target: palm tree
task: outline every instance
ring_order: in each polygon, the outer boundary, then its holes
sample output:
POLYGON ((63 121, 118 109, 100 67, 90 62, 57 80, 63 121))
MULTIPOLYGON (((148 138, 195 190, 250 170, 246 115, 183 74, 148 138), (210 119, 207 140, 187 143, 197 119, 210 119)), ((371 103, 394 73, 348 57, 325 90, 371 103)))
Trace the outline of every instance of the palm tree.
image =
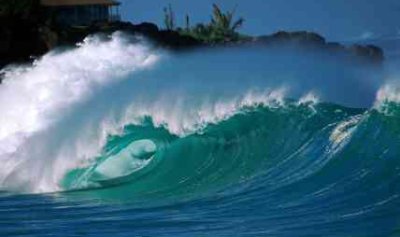
POLYGON ((210 25, 210 29, 211 27, 213 32, 213 37, 219 38, 223 37, 222 38, 224 41, 231 40, 239 35, 235 31, 240 28, 243 24, 244 23, 244 19, 240 17, 240 18, 235 21, 234 20, 235 8, 231 11, 227 11, 226 13, 223 13, 219 7, 215 4, 213 4, 213 13, 210 25))
POLYGON ((222 12, 218 5, 213 4, 213 11, 212 15, 211 22, 207 24, 198 24, 193 27, 190 26, 190 20, 189 15, 186 15, 185 20, 186 25, 184 29, 178 28, 175 27, 175 16, 171 6, 164 8, 164 20, 165 26, 167 30, 176 30, 182 34, 191 36, 197 39, 207 43, 216 43, 234 41, 239 39, 239 35, 236 31, 244 24, 244 19, 240 17, 239 19, 235 20, 234 18, 235 12, 235 8, 231 11, 227 11, 226 13, 222 12))
POLYGON ((167 30, 174 30, 175 28, 175 15, 170 4, 169 3, 168 8, 166 6, 164 9, 164 23, 167 30))

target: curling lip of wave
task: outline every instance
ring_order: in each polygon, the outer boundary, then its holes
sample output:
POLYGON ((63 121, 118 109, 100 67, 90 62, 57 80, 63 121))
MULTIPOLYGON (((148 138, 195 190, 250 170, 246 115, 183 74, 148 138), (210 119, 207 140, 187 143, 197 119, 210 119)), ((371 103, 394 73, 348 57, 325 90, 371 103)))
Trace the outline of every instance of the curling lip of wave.
MULTIPOLYGON (((165 100, 160 100, 157 91, 139 94, 143 88, 138 88, 134 91, 125 91, 121 97, 127 97, 128 103, 118 105, 117 112, 113 111, 115 104, 105 104, 110 107, 103 110, 95 109, 102 102, 109 102, 109 96, 119 92, 120 86, 109 94, 98 91, 122 81, 136 81, 132 73, 150 68, 154 65, 158 67, 166 62, 158 63, 161 54, 141 44, 133 43, 116 33, 109 41, 102 41, 95 37, 89 38, 76 49, 58 54, 50 54, 35 62, 34 67, 12 69, 7 72, 5 81, 0 90, 0 109, 8 112, 0 118, 1 123, 7 125, 0 128, 0 158, 4 165, 0 170, 0 187, 31 192, 60 191, 60 182, 68 171, 91 164, 102 152, 107 143, 107 138, 112 134, 118 134, 125 125, 141 123, 145 117, 150 117, 156 127, 165 127, 172 134, 177 134, 184 137, 193 133, 198 133, 213 124, 217 124, 243 112, 245 107, 269 107, 282 108, 286 106, 284 99, 291 96, 286 94, 290 88, 275 84, 273 86, 263 85, 262 88, 271 88, 264 91, 252 91, 255 85, 248 84, 239 90, 237 94, 212 98, 204 104, 200 98, 193 104, 193 97, 202 97, 202 94, 195 94, 191 97, 182 98, 168 91, 176 86, 173 81, 165 88, 168 92, 165 100), (78 106, 91 98, 93 103, 80 108, 78 106), (143 101, 143 95, 156 97, 143 101), (130 95, 138 92, 138 99, 130 95), (97 95, 101 100, 95 102, 97 95), (66 129, 70 125, 74 130, 66 129), (73 115, 67 117, 69 111, 73 115)), ((318 100, 314 94, 304 90, 305 95, 297 101, 297 106, 318 104, 318 100)), ((157 85, 163 81, 150 73, 157 85)), ((135 83, 129 84, 135 88, 135 83)))
MULTIPOLYGON (((41 151, 31 151, 29 145, 38 133, 45 131, 53 126, 70 110, 76 105, 95 95, 95 91, 126 78, 127 74, 149 68, 159 60, 160 54, 143 44, 135 44, 131 43, 134 39, 115 32, 111 37, 105 41, 95 36, 86 38, 84 42, 74 49, 58 53, 54 52, 46 55, 34 62, 33 66, 22 66, 14 68, 9 68, 4 71, 4 79, 0 89, 0 109, 3 113, 0 117, 0 159, 3 165, 0 169, 0 187, 7 188, 12 183, 37 182, 41 183, 35 190, 50 191, 54 181, 47 182, 39 174, 44 171, 31 162, 35 159, 30 157, 41 151), (23 170, 19 175, 17 169, 23 170), (32 164, 33 168, 26 168, 32 164)), ((38 165, 51 157, 34 157, 44 161, 36 160, 38 165)), ((59 175, 52 173, 47 179, 56 180, 59 175)), ((68 166, 68 162, 74 162, 66 160, 64 165, 68 166)), ((38 146, 37 150, 43 149, 38 146)))

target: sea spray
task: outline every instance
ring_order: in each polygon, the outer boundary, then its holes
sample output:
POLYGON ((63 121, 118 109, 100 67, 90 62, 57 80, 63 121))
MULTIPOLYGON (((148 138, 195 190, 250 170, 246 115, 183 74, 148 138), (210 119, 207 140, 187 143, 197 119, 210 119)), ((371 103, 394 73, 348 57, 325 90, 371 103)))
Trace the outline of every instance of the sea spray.
MULTIPOLYGON (((1 127, 9 136, 1 141, 0 172, 0 236, 22 235, 87 236, 197 236, 202 233, 215 236, 398 236, 400 228, 400 126, 399 122, 400 108, 395 69, 385 77, 373 68, 356 65, 342 57, 320 54, 316 50, 247 48, 202 50, 188 53, 161 52, 139 40, 114 35, 111 41, 128 43, 117 49, 122 54, 105 66, 107 78, 95 83, 94 72, 81 61, 82 55, 73 58, 73 62, 86 70, 72 68, 50 79, 45 70, 38 92, 50 85, 61 97, 51 96, 45 105, 54 104, 56 109, 45 107, 39 111, 30 131, 27 123, 14 127, 19 133, 10 131, 11 126, 1 127), (140 49, 145 58, 155 56, 154 62, 142 67, 136 67, 135 53, 125 54, 128 47, 140 49), (74 88, 62 77, 75 75, 73 70, 82 72, 72 82, 84 77, 82 91, 74 88), (136 70, 118 70, 131 63, 136 70), (20 192, 41 194, 19 196, 20 192), (55 81, 63 86, 52 86, 55 81)), ((14 121, 28 121, 31 115, 24 112, 35 102, 24 98, 36 98, 35 90, 21 90, 29 85, 29 78, 39 81, 32 73, 41 64, 39 59, 33 67, 15 67, 8 72, 7 83, 14 84, 7 94, 14 102, 21 101, 21 110, 4 100, 0 106, 14 111, 14 117, 3 111, 12 120, 2 121, 9 125, 14 121), (14 79, 21 80, 21 75, 28 79, 19 84, 14 79)), ((112 53, 107 50, 99 55, 97 48, 106 47, 110 41, 93 38, 99 43, 87 53, 105 59, 112 53)), ((61 57, 76 50, 64 50, 44 56, 51 62, 54 55, 61 57)), ((80 48, 90 46, 85 43, 80 48)))
MULTIPOLYGON (((35 61, 33 65, 10 68, 5 71, 4 81, 0 88, 0 108, 2 112, 0 119, 1 126, 0 131, 0 159, 2 163, 0 170, 0 183, 3 188, 21 185, 17 183, 29 183, 26 188, 37 191, 52 191, 56 189, 58 172, 47 172, 52 169, 57 170, 61 168, 55 164, 57 153, 47 158, 40 150, 52 145, 51 139, 44 138, 43 142, 50 142, 48 145, 43 144, 37 145, 38 133, 43 132, 56 125, 59 120, 64 118, 73 107, 95 95, 95 91, 126 78, 127 74, 150 67, 158 60, 159 56, 155 51, 151 52, 145 44, 133 44, 131 38, 115 33, 107 40, 94 36, 88 38, 76 48, 61 52, 52 52, 35 61), (44 166, 49 166, 46 171, 44 166)), ((73 161, 75 157, 64 157, 64 166, 73 161)), ((56 148, 62 150, 62 146, 56 148)))
MULTIPOLYGON (((168 146, 180 146, 169 142, 174 139, 206 134, 211 127, 226 123, 233 123, 231 119, 256 112, 260 109, 273 109, 263 117, 269 127, 274 122, 274 111, 290 114, 293 108, 306 108, 308 118, 313 118, 323 111, 315 108, 322 101, 366 106, 372 102, 377 84, 376 80, 379 74, 361 65, 355 65, 345 60, 339 62, 337 57, 316 52, 290 49, 265 49, 251 48, 184 53, 161 52, 139 40, 117 33, 107 40, 92 36, 77 48, 60 52, 53 52, 36 61, 33 66, 13 68, 7 71, 4 83, 0 88, 0 108, 7 112, 0 119, 3 124, 1 132, 0 158, 4 164, 0 169, 0 189, 24 192, 50 192, 93 187, 89 177, 77 176, 79 170, 89 169, 108 157, 109 138, 119 135, 124 137, 128 126, 151 127, 148 134, 141 134, 137 139, 147 139, 164 128, 169 136, 160 138, 158 146, 162 148, 161 153, 168 152, 168 146), (65 177, 75 177, 79 182, 68 182, 72 186, 64 185, 65 177)), ((226 131, 241 136, 237 129, 247 130, 245 126, 236 125, 226 131)), ((286 127, 291 128, 297 123, 310 123, 302 120, 292 120, 286 127)), ((326 139, 323 144, 329 144, 329 129, 321 131, 326 139)), ((308 136, 302 137, 291 147, 298 149, 299 144, 308 136)), ((248 148, 239 148, 242 152, 257 148, 255 143, 248 148)), ((259 132, 249 129, 250 134, 263 134, 263 128, 259 132)), ((280 131, 281 143, 284 139, 286 132, 280 131)), ((257 157, 269 157, 260 150, 257 157)), ((338 120, 345 119, 346 115, 339 113, 338 120)), ((231 145, 224 148, 217 146, 220 153, 231 145)), ((227 144, 236 144, 231 137, 227 144)), ((180 148, 172 153, 181 154, 180 148)), ((238 157, 239 153, 232 153, 232 157, 238 157)), ((198 151, 205 156, 209 153, 198 151)), ((321 129, 329 125, 321 124, 321 129)), ((126 145, 135 140, 128 140, 126 145)), ((254 140, 242 141, 246 143, 254 140)))

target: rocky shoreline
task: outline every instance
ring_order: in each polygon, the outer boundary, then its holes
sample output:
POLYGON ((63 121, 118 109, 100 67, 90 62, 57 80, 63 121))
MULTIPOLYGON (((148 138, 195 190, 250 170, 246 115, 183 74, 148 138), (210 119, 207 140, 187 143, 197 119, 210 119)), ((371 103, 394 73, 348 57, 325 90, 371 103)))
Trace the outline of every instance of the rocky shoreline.
POLYGON ((381 64, 384 60, 384 51, 375 45, 359 45, 345 46, 338 43, 327 42, 323 37, 315 33, 306 31, 290 32, 281 31, 271 35, 252 37, 248 37, 235 41, 229 41, 221 43, 206 43, 199 40, 188 35, 183 35, 176 31, 159 29, 157 25, 150 23, 133 24, 129 22, 97 23, 87 27, 73 27, 61 29, 56 29, 46 26, 38 26, 35 22, 23 21, 19 21, 3 22, 0 27, 0 68, 13 63, 25 63, 30 62, 35 58, 40 56, 57 47, 69 46, 73 46, 80 42, 89 35, 100 33, 110 34, 116 31, 122 31, 129 34, 142 35, 154 42, 158 45, 173 50, 189 50, 201 47, 214 47, 219 46, 226 47, 248 45, 258 45, 267 47, 276 45, 295 44, 301 47, 308 47, 321 49, 331 52, 344 53, 357 61, 375 64, 381 64))

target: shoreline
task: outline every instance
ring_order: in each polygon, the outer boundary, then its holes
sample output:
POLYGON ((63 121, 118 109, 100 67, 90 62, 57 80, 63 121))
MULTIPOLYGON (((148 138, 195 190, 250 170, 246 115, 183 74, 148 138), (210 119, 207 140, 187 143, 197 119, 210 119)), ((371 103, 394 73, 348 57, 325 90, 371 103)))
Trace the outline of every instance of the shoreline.
POLYGON ((204 47, 210 48, 215 47, 233 47, 252 45, 267 47, 285 45, 294 45, 297 47, 305 47, 313 50, 317 49, 330 52, 348 55, 353 61, 371 64, 382 64, 385 58, 384 51, 380 48, 374 45, 362 45, 356 44, 349 46, 345 46, 339 43, 329 42, 322 36, 314 32, 300 31, 292 32, 280 31, 270 35, 256 36, 250 36, 234 41, 229 41, 218 43, 211 43, 203 42, 195 38, 188 35, 184 35, 177 31, 171 30, 163 30, 153 23, 144 22, 139 24, 135 24, 128 22, 114 22, 110 23, 95 23, 89 26, 85 27, 52 28, 44 26, 38 29, 38 32, 21 34, 20 29, 13 33, 13 29, 4 29, 4 24, 0 30, 10 33, 0 38, 0 69, 9 65, 23 63, 31 63, 34 59, 39 57, 58 47, 75 46, 88 36, 95 34, 104 34, 109 35, 116 31, 120 31, 134 35, 141 35, 149 39, 158 46, 176 51, 189 50, 204 47))

